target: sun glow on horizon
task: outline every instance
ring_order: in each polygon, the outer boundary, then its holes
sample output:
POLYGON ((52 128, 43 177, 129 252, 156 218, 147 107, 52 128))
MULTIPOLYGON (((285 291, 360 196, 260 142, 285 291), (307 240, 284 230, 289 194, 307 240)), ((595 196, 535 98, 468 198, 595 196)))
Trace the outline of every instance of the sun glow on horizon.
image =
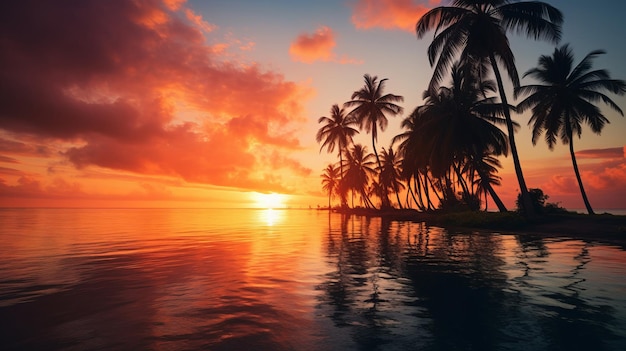
POLYGON ((272 209, 285 208, 286 206, 287 195, 275 193, 253 193, 253 199, 255 203, 255 207, 263 209, 272 209))

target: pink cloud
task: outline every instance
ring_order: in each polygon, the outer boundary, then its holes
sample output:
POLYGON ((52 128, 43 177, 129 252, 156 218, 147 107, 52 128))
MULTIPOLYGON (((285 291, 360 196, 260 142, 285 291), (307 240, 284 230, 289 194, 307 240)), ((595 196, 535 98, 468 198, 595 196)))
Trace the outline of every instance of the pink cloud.
POLYGON ((336 62, 344 64, 359 64, 363 62, 349 58, 345 55, 339 58, 333 51, 336 45, 335 36, 334 32, 329 27, 323 26, 316 30, 313 34, 304 33, 299 35, 292 43, 290 47, 289 52, 293 60, 308 63, 312 63, 316 61, 331 62, 336 62))
POLYGON ((167 8, 173 11, 175 11, 179 9, 186 1, 187 0, 163 0, 163 1, 167 8))
POLYGON ((442 2, 438 0, 421 1, 407 0, 357 0, 352 6, 353 10, 352 21, 356 28, 363 29, 377 28, 390 29, 397 29, 414 32, 417 21, 429 10, 439 5, 442 2))
MULTIPOLYGON (((300 148, 299 141, 289 135, 303 120, 303 104, 310 92, 308 88, 285 80, 281 74, 262 70, 255 64, 243 65, 229 60, 224 48, 220 51, 206 45, 204 37, 214 28, 195 13, 183 8, 184 1, 143 0, 111 2, 104 6, 100 0, 84 0, 74 4, 53 3, 48 1, 26 0, 0 4, 0 32, 4 34, 0 46, 0 128, 11 137, 0 138, 0 148, 7 156, 39 153, 39 157, 62 156, 78 168, 85 168, 93 165, 117 170, 177 176, 187 180, 250 189, 286 189, 278 182, 267 182, 258 172, 265 170, 271 172, 276 164, 262 158, 254 145, 263 144, 267 152, 275 152, 287 159, 286 153, 300 148), (184 122, 180 119, 182 105, 195 122, 184 122), (172 11, 183 11, 182 16, 172 11)), ((301 174, 303 167, 298 161, 280 163, 283 170, 301 174)))
MULTIPOLYGON (((583 185, 590 200, 593 206, 608 208, 622 208, 624 204, 623 196, 626 194, 626 160, 623 158, 597 163, 579 164, 583 185)), ((581 199, 580 190, 572 167, 560 169, 553 169, 551 173, 559 173, 556 175, 551 176, 547 182, 537 183, 545 193, 550 195, 550 201, 558 202, 562 201, 566 207, 575 208, 583 208, 584 206, 581 199)))
POLYGON ((598 159, 607 159, 620 158, 624 158, 626 153, 626 147, 615 147, 613 148, 595 149, 591 149, 576 151, 576 158, 579 159, 587 158, 598 159))
POLYGON ((544 186, 544 192, 551 194, 570 194, 579 192, 577 181, 573 175, 562 175, 553 175, 550 179, 549 183, 544 186))
POLYGON ((197 14, 193 11, 190 9, 185 9, 185 14, 188 20, 189 20, 204 31, 204 32, 209 33, 213 31, 216 27, 216 26, 207 22, 203 20, 202 16, 197 14))

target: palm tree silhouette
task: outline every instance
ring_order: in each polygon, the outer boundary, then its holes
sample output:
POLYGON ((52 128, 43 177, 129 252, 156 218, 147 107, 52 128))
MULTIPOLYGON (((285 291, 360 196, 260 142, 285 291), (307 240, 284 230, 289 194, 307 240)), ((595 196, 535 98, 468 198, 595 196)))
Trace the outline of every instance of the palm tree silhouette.
POLYGON ((378 167, 382 168, 375 144, 378 136, 378 127, 382 132, 386 129, 388 122, 386 114, 393 116, 403 113, 403 108, 394 103, 404 101, 403 97, 398 95, 390 94, 383 95, 386 78, 379 81, 377 76, 371 76, 365 73, 364 78, 365 84, 361 89, 354 92, 351 97, 351 101, 345 102, 343 106, 355 108, 348 114, 354 117, 359 124, 361 129, 365 128, 366 132, 372 134, 372 142, 373 152, 377 161, 378 167))
MULTIPOLYGON (((416 24, 416 35, 421 39, 429 30, 435 30, 435 35, 428 49, 428 55, 431 65, 436 62, 429 89, 434 89, 442 79, 459 53, 462 60, 475 60, 489 63, 495 76, 502 104, 507 106, 508 102, 504 91, 502 78, 497 63, 503 64, 514 87, 519 87, 519 77, 506 34, 511 29, 537 39, 543 38, 555 42, 560 39, 560 26, 562 22, 562 15, 560 11, 548 4, 538 1, 512 2, 508 0, 454 0, 451 6, 444 6, 435 8, 426 13, 416 24)), ((514 126, 508 109, 504 109, 509 142, 519 185, 525 208, 531 209, 525 213, 534 217, 530 196, 524 178, 514 138, 514 126)), ((486 72, 478 72, 479 77, 485 76, 486 72)))
MULTIPOLYGON (((416 161, 416 155, 418 158, 420 154, 418 150, 413 150, 414 153, 407 155, 407 151, 413 140, 419 132, 417 122, 418 117, 416 110, 404 119, 401 123, 401 127, 404 131, 392 138, 392 146, 400 142, 397 149, 401 161, 400 166, 401 174, 409 186, 409 192, 413 197, 414 201, 420 210, 425 210, 427 206, 424 205, 422 197, 422 189, 424 190, 424 195, 428 195, 428 189, 426 185, 423 189, 421 181, 422 176, 427 178, 427 171, 423 168, 415 165, 420 163, 416 161), (411 186, 411 179, 413 179, 415 190, 411 186)), ((427 203, 429 202, 427 197, 427 203)))
MULTIPOLYGON (((330 117, 323 116, 318 119, 318 123, 324 123, 317 133, 316 138, 317 143, 323 142, 319 151, 326 147, 328 152, 331 153, 338 147, 340 171, 340 177, 343 177, 343 160, 342 156, 352 142, 352 137, 360 132, 351 126, 357 124, 356 120, 352 117, 347 115, 344 109, 339 107, 337 103, 331 107, 330 113, 330 117)), ((345 205, 345 194, 340 191, 342 206, 345 205)))
MULTIPOLYGON (((374 163, 373 159, 374 155, 367 152, 367 148, 364 146, 356 143, 350 150, 346 151, 346 160, 344 161, 346 165, 344 180, 347 184, 346 188, 348 188, 352 190, 353 197, 352 202, 354 202, 354 193, 357 192, 365 203, 366 207, 375 207, 367 195, 367 189, 371 175, 375 174, 374 163)), ((354 203, 351 204, 354 208, 354 203)))
MULTIPOLYGON (((488 93, 495 91, 494 82, 489 80, 481 81, 474 74, 477 70, 469 62, 463 65, 455 63, 452 68, 452 86, 424 92, 425 104, 417 108, 411 115, 411 121, 403 124, 414 129, 407 137, 402 134, 395 140, 403 140, 404 168, 422 169, 428 168, 433 177, 445 179, 447 185, 451 178, 450 172, 456 174, 457 184, 462 188, 466 203, 470 205, 472 196, 471 181, 477 168, 467 167, 488 155, 506 155, 508 151, 507 137, 495 124, 505 124, 503 104, 497 103, 494 97, 486 97, 488 93), (469 185, 465 180, 463 173, 470 179, 469 185)), ((500 202, 499 208, 502 212, 507 210, 500 202)), ((482 177, 487 175, 478 173, 482 177)))
POLYGON ((573 136, 575 132, 580 139, 583 123, 588 124, 594 133, 600 134, 603 128, 609 121, 594 103, 601 101, 623 116, 622 110, 603 92, 609 92, 623 96, 626 92, 626 82, 609 78, 609 73, 605 70, 592 70, 592 61, 596 56, 606 53, 601 50, 591 51, 579 64, 574 67, 574 56, 568 44, 555 49, 552 56, 542 55, 538 61, 538 66, 527 71, 523 77, 529 76, 543 84, 526 85, 515 89, 515 96, 528 96, 518 104, 518 108, 521 112, 532 109, 532 116, 528 123, 533 125, 532 143, 536 146, 537 138, 545 132, 545 139, 550 149, 554 147, 559 137, 564 144, 568 144, 574 170, 585 206, 589 215, 594 213, 585 192, 576 160, 573 143, 573 136))
POLYGON ((321 175, 322 181, 322 189, 328 192, 328 209, 331 210, 331 202, 333 195, 339 191, 339 186, 340 182, 339 177, 340 175, 338 170, 331 163, 324 169, 324 173, 321 175))
MULTIPOLYGON (((379 169, 379 179, 382 190, 381 195, 387 197, 391 189, 395 193, 399 208, 403 208, 399 196, 399 191, 404 188, 404 184, 401 181, 402 178, 401 173, 401 159, 391 146, 387 151, 384 147, 381 152, 381 160, 382 168, 379 169)), ((390 203, 387 198, 387 203, 390 203)))
POLYGON ((484 193, 485 197, 485 211, 488 211, 488 204, 487 195, 489 194, 498 208, 502 212, 506 212, 507 210, 505 206, 493 188, 494 185, 501 185, 501 177, 497 175, 497 168, 501 167, 500 161, 496 158, 487 154, 483 154, 480 158, 476 159, 472 162, 472 166, 480 176, 473 182, 477 189, 477 194, 484 193))

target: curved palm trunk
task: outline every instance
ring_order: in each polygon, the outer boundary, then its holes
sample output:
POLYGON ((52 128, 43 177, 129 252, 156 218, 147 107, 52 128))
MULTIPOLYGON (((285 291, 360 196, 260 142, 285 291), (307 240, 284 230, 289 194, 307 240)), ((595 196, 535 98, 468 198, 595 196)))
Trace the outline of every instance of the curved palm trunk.
POLYGON ((431 199, 430 196, 430 189, 432 189, 440 204, 442 200, 435 188, 432 179, 428 177, 428 174, 424 174, 424 187, 427 199, 428 205, 428 209, 430 209, 434 210, 435 208, 434 204, 431 199), (428 183, 430 184, 430 188, 428 187, 428 183))
POLYGON ((412 190, 410 180, 407 183, 407 192, 405 196, 405 205, 407 208, 411 208, 410 199, 410 195, 412 194, 412 190))
POLYGON ((574 170, 576 177, 581 193, 585 206, 587 210, 588 214, 595 214, 591 206, 584 189, 582 181, 577 164, 574 151, 572 133, 568 123, 567 129, 569 140, 569 148, 574 170))
MULTIPOLYGON (((500 212, 506 212, 508 211, 506 207, 497 194, 491 185, 492 184, 487 184, 486 188, 489 194, 492 198, 497 207, 500 212)), ((486 202, 487 204, 487 199, 486 202)))
MULTIPOLYGON (((423 203, 421 187, 421 183, 420 183, 418 178, 420 173, 416 173, 413 177, 416 189, 414 192, 411 188, 411 195, 418 209, 424 211, 425 207, 423 203)), ((407 183, 410 185, 410 178, 407 183)))
POLYGON ((484 173, 479 171, 479 176, 481 177, 482 183, 486 185, 484 185, 486 190, 485 197, 486 208, 485 208, 487 211, 487 203, 488 203, 486 194, 489 193, 497 207, 500 212, 506 212, 508 211, 504 204, 499 197, 487 179, 489 179, 483 174, 484 173))
POLYGON ((459 165, 457 162, 454 162, 452 166, 454 170, 457 177, 457 181, 461 186, 464 195, 463 196, 464 200, 469 204, 470 194, 469 189, 465 180, 461 173, 459 165))
POLYGON ((499 70, 493 52, 489 56, 491 65, 495 75, 505 116, 509 142, 514 163, 515 171, 517 176, 524 207, 524 213, 529 217, 536 217, 536 214, 524 178, 514 138, 514 132, 512 120, 508 107, 508 103, 504 89, 501 75, 499 70))
POLYGON ((375 206, 367 194, 367 193, 364 188, 360 191, 361 195, 361 196, 367 208, 371 208, 370 207, 375 209, 376 208, 375 206))

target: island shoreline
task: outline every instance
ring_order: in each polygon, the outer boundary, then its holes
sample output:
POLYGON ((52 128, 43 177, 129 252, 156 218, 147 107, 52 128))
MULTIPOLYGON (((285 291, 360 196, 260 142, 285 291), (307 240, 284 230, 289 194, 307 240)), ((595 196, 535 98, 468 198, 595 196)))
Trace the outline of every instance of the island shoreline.
POLYGON ((386 210, 359 208, 353 209, 333 209, 332 212, 350 216, 378 217, 384 220, 400 221, 423 222, 427 225, 445 228, 450 232, 465 232, 469 231, 484 232, 497 232, 503 234, 510 234, 531 235, 546 238, 566 238, 593 241, 616 245, 626 249, 626 216, 607 214, 609 213, 591 215, 569 212, 546 214, 532 220, 526 218, 518 212, 448 212, 436 211, 422 212, 412 209, 390 209, 386 210))

